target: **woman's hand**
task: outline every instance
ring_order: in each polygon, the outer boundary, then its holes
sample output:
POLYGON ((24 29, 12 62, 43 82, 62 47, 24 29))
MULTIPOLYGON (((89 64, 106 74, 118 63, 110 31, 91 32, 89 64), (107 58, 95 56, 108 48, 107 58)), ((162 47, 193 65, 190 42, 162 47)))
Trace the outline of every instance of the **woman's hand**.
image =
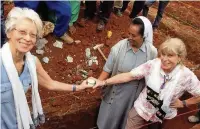
POLYGON ((178 99, 177 99, 169 105, 171 106, 169 107, 174 108, 183 108, 184 106, 182 101, 178 99))
MULTIPOLYGON (((92 86, 93 88, 94 89, 98 87, 101 87, 105 85, 105 82, 97 79, 93 77, 89 77, 88 79, 91 79, 95 81, 96 82, 94 86, 92 86)), ((91 86, 90 85, 90 87, 91 87, 91 86)))
POLYGON ((101 87, 105 86, 105 81, 103 81, 96 79, 96 83, 93 87, 93 89, 98 88, 96 87, 101 87))
POLYGON ((90 88, 92 87, 87 85, 87 80, 85 80, 78 86, 82 89, 90 88))

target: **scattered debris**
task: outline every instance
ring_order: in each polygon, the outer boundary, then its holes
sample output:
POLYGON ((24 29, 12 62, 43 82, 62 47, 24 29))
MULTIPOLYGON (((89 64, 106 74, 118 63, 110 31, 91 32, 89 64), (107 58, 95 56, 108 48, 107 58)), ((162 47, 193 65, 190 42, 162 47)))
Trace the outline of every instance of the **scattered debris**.
POLYGON ((72 57, 68 55, 66 61, 70 63, 74 62, 73 61, 73 57, 72 57))
POLYGON ((37 42, 36 47, 39 51, 40 50, 46 46, 44 45, 48 43, 48 42, 45 38, 41 38, 43 39, 39 39, 37 42))
POLYGON ((98 60, 93 60, 93 64, 94 62, 97 66, 98 64, 98 60))
POLYGON ((85 79, 89 78, 88 77, 87 75, 82 74, 81 76, 85 79))
POLYGON ((49 62, 49 58, 47 57, 45 57, 42 59, 44 63, 48 63, 49 62))
POLYGON ((44 50, 36 50, 36 53, 40 55, 43 55, 44 54, 44 50))
POLYGON ((90 66, 93 64, 93 60, 89 60, 88 63, 89 67, 90 66))
POLYGON ((53 45, 54 47, 61 48, 62 50, 63 46, 63 42, 56 40, 55 44, 54 42, 53 45))
POLYGON ((77 44, 81 43, 81 41, 79 40, 75 40, 76 45, 77 44))
POLYGON ((98 65, 97 56, 92 56, 91 58, 91 53, 90 48, 86 48, 85 53, 86 51, 86 56, 88 60, 86 62, 90 67, 94 62, 97 66, 98 65))
POLYGON ((82 69, 78 71, 81 72, 79 73, 86 75, 88 75, 88 72, 82 69))
POLYGON ((97 60, 97 56, 93 56, 89 59, 93 60, 97 60))
POLYGON ((86 51, 86 57, 89 59, 91 55, 90 48, 86 48, 85 53, 86 51))
POLYGON ((84 79, 88 78, 88 72, 82 69, 78 71, 82 74, 81 75, 84 79))
POLYGON ((98 65, 98 61, 96 56, 93 56, 89 59, 88 64, 90 67, 94 62, 97 66, 98 65))

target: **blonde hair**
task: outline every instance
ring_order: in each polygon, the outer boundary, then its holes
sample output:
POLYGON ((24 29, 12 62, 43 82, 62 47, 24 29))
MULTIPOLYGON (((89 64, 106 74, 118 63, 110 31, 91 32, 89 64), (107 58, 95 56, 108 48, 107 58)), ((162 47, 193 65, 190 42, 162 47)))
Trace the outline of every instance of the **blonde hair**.
POLYGON ((14 7, 9 13, 5 22, 5 32, 6 34, 15 28, 18 23, 19 20, 26 19, 26 18, 29 19, 35 23, 37 30, 37 37, 42 37, 42 30, 43 26, 42 21, 39 16, 35 11, 31 9, 25 8, 14 7))
POLYGON ((181 39, 177 38, 170 38, 168 39, 160 45, 159 50, 159 55, 164 54, 175 54, 179 56, 182 60, 185 59, 185 58, 187 54, 186 47, 184 43, 181 39))

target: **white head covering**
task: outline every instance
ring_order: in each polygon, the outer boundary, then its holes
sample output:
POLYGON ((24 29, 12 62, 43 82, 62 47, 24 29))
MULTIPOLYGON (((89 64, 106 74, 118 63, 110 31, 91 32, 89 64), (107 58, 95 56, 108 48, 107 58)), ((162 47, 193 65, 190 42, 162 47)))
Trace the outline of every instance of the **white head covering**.
POLYGON ((153 31, 151 22, 149 21, 150 20, 143 16, 139 16, 135 18, 139 18, 143 21, 144 25, 144 37, 143 35, 144 40, 146 43, 150 43, 153 44, 153 31))

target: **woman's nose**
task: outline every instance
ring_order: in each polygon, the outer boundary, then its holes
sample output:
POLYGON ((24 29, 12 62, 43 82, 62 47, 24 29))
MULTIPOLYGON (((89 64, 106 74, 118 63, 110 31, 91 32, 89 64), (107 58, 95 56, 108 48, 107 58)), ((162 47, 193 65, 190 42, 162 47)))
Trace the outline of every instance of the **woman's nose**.
POLYGON ((26 34, 24 38, 26 41, 30 41, 31 40, 31 36, 28 34, 26 34))

